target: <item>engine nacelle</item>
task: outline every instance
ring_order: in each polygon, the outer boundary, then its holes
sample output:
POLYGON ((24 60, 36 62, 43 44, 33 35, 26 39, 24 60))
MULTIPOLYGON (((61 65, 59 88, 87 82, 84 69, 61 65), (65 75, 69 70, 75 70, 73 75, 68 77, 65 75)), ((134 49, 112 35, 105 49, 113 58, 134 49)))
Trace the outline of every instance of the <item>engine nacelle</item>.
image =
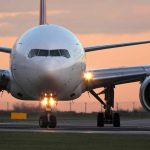
POLYGON ((150 77, 147 77, 142 84, 140 90, 140 99, 141 103, 145 110, 146 109, 148 111, 150 111, 150 77))

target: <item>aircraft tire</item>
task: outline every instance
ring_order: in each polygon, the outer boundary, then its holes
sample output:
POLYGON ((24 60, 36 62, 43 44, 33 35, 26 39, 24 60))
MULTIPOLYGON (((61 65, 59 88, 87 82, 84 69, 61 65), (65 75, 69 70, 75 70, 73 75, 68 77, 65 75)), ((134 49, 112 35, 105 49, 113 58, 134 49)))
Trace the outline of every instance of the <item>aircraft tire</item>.
POLYGON ((97 120, 97 127, 104 127, 104 114, 102 113, 98 113, 97 120))
POLYGON ((49 128, 56 128, 57 124, 57 120, 55 115, 50 115, 49 122, 48 124, 49 128))
POLYGON ((48 124, 48 119, 46 115, 44 115, 40 117, 39 120, 39 124, 40 128, 47 128, 48 124))
POLYGON ((119 113, 114 113, 113 116, 113 126, 116 127, 120 127, 120 117, 119 113))

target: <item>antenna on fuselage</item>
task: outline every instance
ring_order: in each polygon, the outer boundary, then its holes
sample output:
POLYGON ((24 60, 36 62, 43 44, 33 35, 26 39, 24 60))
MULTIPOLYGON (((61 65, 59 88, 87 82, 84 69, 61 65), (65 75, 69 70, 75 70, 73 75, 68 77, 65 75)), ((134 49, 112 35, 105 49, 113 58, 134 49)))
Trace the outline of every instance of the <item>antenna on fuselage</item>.
POLYGON ((46 9, 46 0, 40 0, 40 22, 39 23, 40 25, 47 24, 47 20, 46 9))

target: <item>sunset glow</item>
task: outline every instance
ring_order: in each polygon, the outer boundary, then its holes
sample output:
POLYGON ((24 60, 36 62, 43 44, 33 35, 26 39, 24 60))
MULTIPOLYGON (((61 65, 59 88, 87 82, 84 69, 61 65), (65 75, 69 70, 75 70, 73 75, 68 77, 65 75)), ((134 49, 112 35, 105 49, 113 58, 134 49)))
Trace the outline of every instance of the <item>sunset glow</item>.
MULTIPOLYGON (((82 2, 78 1, 74 1, 72 4, 68 4, 66 0, 63 3, 57 0, 54 2, 51 1, 52 5, 47 8, 49 9, 53 9, 48 11, 49 19, 49 23, 56 23, 64 26, 68 28, 77 35, 83 46, 99 45, 103 44, 143 40, 149 40, 150 34, 150 23, 149 19, 147 19, 150 14, 150 2, 133 3, 129 1, 124 2, 124 10, 121 6, 120 2, 114 5, 110 2, 99 2, 98 0, 94 0, 91 4, 86 4, 85 10, 90 10, 87 8, 91 8, 91 13, 85 14, 81 8, 83 8, 82 2), (127 13, 125 8, 129 8, 127 13), (100 5, 101 9, 98 9, 100 5), (56 8, 51 8, 54 6, 56 8)), ((31 27, 38 24, 38 12, 36 11, 38 8, 38 4, 36 0, 34 0, 30 7, 28 9, 28 1, 23 1, 25 6, 21 6, 21 11, 19 5, 18 0, 14 0, 15 5, 12 5, 10 13, 6 7, 4 7, 0 12, 0 46, 4 46, 13 47, 13 45, 18 36, 31 27), (18 3, 18 7, 16 4, 18 3)), ((150 44, 144 45, 129 47, 93 52, 86 54, 87 69, 106 68, 124 66, 133 66, 139 65, 150 64, 150 44)), ((140 84, 136 83, 132 84, 117 86, 115 92, 116 92, 115 96, 116 102, 130 102, 134 101, 139 102, 139 90, 140 84)), ((0 68, 8 68, 10 65, 10 58, 9 54, 0 53, 0 58, 1 62, 0 64, 0 68)), ((11 104, 21 103, 21 101, 15 99, 9 94, 5 92, 1 99, 4 101, 8 101, 11 104)), ((90 102, 96 101, 93 97, 91 98, 85 93, 76 101, 83 102, 90 102)), ((60 106, 66 108, 62 104, 64 103, 60 101, 60 106)), ((0 6, 6 6, 2 3, 6 2, 0 2, 0 6)), ((92 77, 93 76, 88 74, 88 77, 92 77)), ((80 105, 76 110, 80 109, 80 105)))

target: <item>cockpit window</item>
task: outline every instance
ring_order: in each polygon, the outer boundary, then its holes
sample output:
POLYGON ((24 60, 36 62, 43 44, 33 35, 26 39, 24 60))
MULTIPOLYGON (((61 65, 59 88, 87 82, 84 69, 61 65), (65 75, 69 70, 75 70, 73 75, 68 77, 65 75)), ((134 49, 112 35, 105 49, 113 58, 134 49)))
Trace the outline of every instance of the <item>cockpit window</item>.
POLYGON ((61 57, 62 56, 63 56, 67 58, 70 58, 70 54, 69 54, 68 50, 65 50, 64 49, 60 50, 61 57))
POLYGON ((52 57, 57 56, 61 56, 60 51, 58 50, 50 50, 50 56, 54 56, 52 57))
POLYGON ((35 49, 33 50, 34 52, 34 56, 38 56, 40 50, 39 49, 35 49))
POLYGON ((29 59, 30 58, 34 57, 35 53, 34 54, 34 50, 31 50, 28 55, 29 59))
POLYGON ((39 56, 43 57, 41 56, 46 57, 50 56, 53 57, 61 57, 70 58, 70 54, 69 54, 68 50, 64 49, 61 49, 57 50, 59 49, 54 50, 50 50, 38 49, 33 49, 29 52, 28 57, 30 58, 38 56, 41 57, 39 56))
POLYGON ((49 51, 47 50, 40 50, 38 54, 38 56, 48 56, 49 55, 49 51))
POLYGON ((32 49, 29 53, 28 57, 31 58, 37 56, 38 56, 40 50, 38 49, 32 49))

